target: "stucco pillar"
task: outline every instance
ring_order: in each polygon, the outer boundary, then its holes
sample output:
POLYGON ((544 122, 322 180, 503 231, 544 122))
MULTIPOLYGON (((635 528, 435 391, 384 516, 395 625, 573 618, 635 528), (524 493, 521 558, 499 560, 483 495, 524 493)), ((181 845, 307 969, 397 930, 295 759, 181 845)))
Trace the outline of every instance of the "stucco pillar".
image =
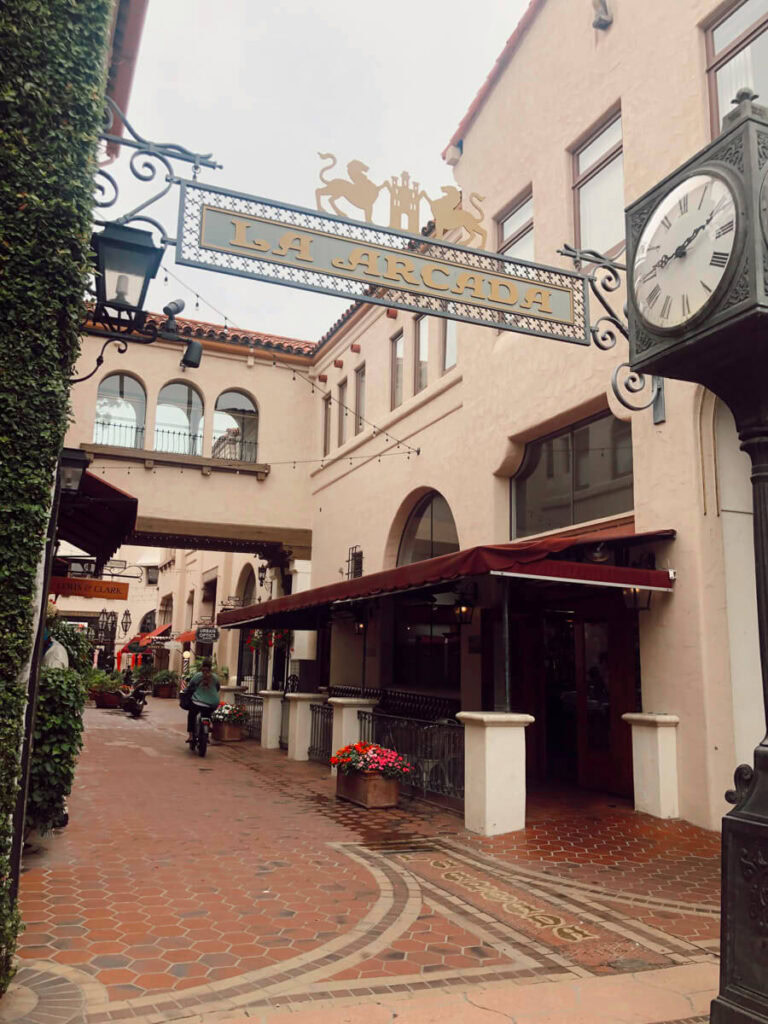
POLYGON ((326 698, 322 695, 317 693, 290 693, 286 695, 289 702, 288 753, 288 760, 307 761, 310 742, 311 730, 311 704, 322 704, 326 702, 326 698))
MULTIPOLYGON (((360 723, 358 717, 358 710, 371 710, 379 702, 375 700, 358 698, 331 698, 327 701, 333 708, 333 719, 331 748, 333 753, 342 747, 360 741, 360 723)), ((335 776, 337 772, 336 767, 331 767, 331 775, 335 776)))
POLYGON ((262 727, 261 732, 261 746, 266 749, 278 749, 280 736, 283 692, 276 690, 263 690, 258 693, 263 699, 262 727))
POLYGON ((460 712, 456 717, 464 724, 465 768, 465 828, 488 837, 525 828, 526 786, 525 728, 534 721, 534 717, 527 714, 495 712, 460 712))
POLYGON ((679 717, 671 714, 627 713, 622 715, 623 720, 631 726, 635 809, 659 818, 679 818, 679 801, 676 742, 679 717))

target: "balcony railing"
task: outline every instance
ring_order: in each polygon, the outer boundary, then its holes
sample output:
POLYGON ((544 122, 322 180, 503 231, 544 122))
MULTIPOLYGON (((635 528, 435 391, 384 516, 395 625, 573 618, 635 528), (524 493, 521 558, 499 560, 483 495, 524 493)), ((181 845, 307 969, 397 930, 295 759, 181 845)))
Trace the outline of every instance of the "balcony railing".
POLYGON ((249 737, 260 741, 261 737, 263 710, 263 698, 253 694, 235 693, 235 704, 239 707, 245 707, 247 715, 246 732, 249 737))
POLYGON ((332 753, 333 706, 324 704, 310 704, 311 719, 310 745, 308 751, 308 759, 328 765, 332 753))
POLYGON ((203 436, 201 432, 194 433, 187 431, 155 428, 154 450, 160 452, 198 456, 202 455, 203 436))
POLYGON ((228 431, 214 438, 212 449, 212 458, 217 459, 257 463, 257 442, 243 440, 238 434, 228 431))
POLYGON ((361 739, 395 750, 413 764, 415 770, 409 781, 414 789, 457 799, 464 800, 464 730, 462 725, 420 721, 381 713, 374 711, 358 711, 361 739))
POLYGON ((98 444, 119 447, 144 449, 145 435, 144 427, 131 423, 96 420, 94 426, 93 443, 98 444))
POLYGON ((378 710, 384 713, 424 721, 433 721, 451 718, 461 709, 460 699, 453 699, 432 694, 390 689, 363 689, 352 686, 332 686, 329 693, 330 697, 361 697, 378 701, 378 710))

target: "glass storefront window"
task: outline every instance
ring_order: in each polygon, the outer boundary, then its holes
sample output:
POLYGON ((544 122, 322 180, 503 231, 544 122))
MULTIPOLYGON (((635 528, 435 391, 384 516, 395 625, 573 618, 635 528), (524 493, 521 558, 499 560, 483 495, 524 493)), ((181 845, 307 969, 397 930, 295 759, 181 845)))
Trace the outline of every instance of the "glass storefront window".
POLYGON ((414 508, 406 524, 401 541, 397 559, 397 566, 409 564, 459 550, 458 537, 454 519, 447 502, 439 493, 433 491, 426 495, 414 508))
POLYGON ((532 442, 528 446, 521 470, 512 482, 512 509, 513 537, 522 537, 627 512, 633 508, 633 477, 631 428, 629 424, 608 415, 568 429, 555 436, 532 442))

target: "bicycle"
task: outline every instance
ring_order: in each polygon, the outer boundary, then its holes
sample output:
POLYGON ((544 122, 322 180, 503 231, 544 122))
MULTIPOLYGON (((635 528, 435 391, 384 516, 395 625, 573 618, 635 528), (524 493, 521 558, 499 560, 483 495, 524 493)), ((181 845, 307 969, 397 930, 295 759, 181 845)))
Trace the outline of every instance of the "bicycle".
POLYGON ((198 713, 195 717, 192 739, 189 746, 191 752, 197 750, 199 757, 205 757, 209 741, 211 726, 210 714, 198 713))

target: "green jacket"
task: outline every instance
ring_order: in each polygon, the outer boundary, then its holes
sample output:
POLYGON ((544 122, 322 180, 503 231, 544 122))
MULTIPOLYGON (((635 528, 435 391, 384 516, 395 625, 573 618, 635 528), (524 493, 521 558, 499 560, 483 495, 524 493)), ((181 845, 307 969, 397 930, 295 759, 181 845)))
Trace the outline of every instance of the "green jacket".
POLYGON ((211 674, 211 680, 210 685, 206 686, 203 683, 203 676, 202 672, 197 672, 190 680, 189 685, 192 689, 192 702, 195 704, 216 707, 219 703, 219 696, 220 682, 217 676, 211 674))

